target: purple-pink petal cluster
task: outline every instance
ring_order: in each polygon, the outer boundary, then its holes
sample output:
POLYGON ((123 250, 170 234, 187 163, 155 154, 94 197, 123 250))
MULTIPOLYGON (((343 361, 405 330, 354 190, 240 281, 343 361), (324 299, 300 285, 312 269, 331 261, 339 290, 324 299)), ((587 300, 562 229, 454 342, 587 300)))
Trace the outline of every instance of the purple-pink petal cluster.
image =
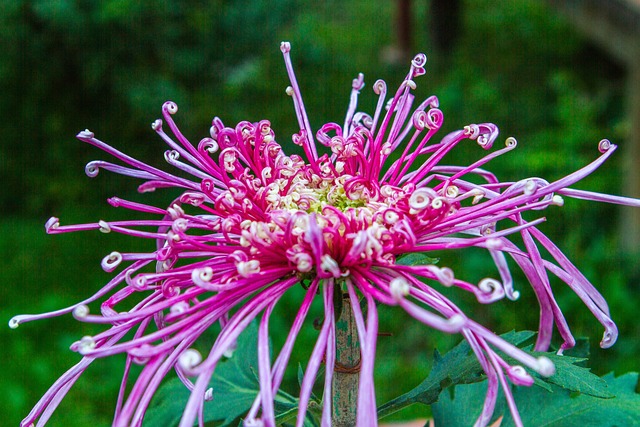
POLYGON ((218 117, 213 120, 209 135, 194 145, 180 132, 173 119, 179 107, 167 101, 152 128, 168 146, 163 157, 177 172, 171 173, 139 161, 102 142, 86 129, 76 137, 110 154, 119 162, 93 161, 86 166, 87 176, 96 176, 101 168, 141 180, 140 193, 165 188, 180 189, 180 196, 161 208, 115 197, 108 200, 113 207, 145 213, 149 219, 63 225, 53 217, 44 226, 49 234, 91 230, 119 233, 150 240, 148 253, 112 252, 104 257, 101 268, 115 274, 110 282, 88 299, 54 313, 14 316, 9 325, 70 313, 80 321, 106 325, 104 332, 79 339, 71 348, 85 357, 52 385, 21 425, 44 425, 68 390, 95 359, 117 354, 128 355, 113 422, 117 426, 140 425, 153 395, 166 375, 173 371, 192 392, 179 425, 186 427, 202 421, 203 402, 214 399, 208 385, 218 363, 233 352, 237 337, 256 318, 259 322, 257 355, 260 392, 245 419, 246 425, 275 426, 274 395, 280 387, 294 343, 315 298, 323 299, 325 315, 301 385, 298 427, 303 423, 315 379, 322 363, 326 363, 322 424, 331 424, 331 386, 336 354, 335 292, 347 294, 354 311, 362 355, 357 415, 358 426, 377 425, 373 376, 378 328, 376 304, 396 305, 429 327, 449 333, 460 333, 469 343, 487 376, 489 385, 484 407, 475 425, 487 426, 501 385, 516 424, 522 425, 508 383, 531 386, 533 379, 527 369, 549 377, 555 366, 545 357, 534 357, 510 344, 466 315, 437 289, 454 286, 473 294, 481 304, 518 297, 508 265, 509 258, 523 271, 538 298, 541 312, 536 350, 548 350, 555 326, 563 340, 560 352, 576 344, 550 287, 550 276, 556 276, 574 290, 606 330, 600 346, 610 347, 618 335, 605 299, 548 237, 536 227, 545 219, 525 220, 521 213, 562 205, 564 196, 640 207, 638 200, 571 189, 571 185, 595 171, 617 148, 605 139, 598 144, 600 155, 590 164, 552 183, 536 177, 505 183, 484 167, 489 161, 516 148, 516 139, 508 138, 504 147, 491 151, 499 130, 491 123, 472 124, 433 141, 444 120, 435 95, 414 105, 415 78, 424 74, 425 54, 416 55, 404 80, 392 94, 380 79, 372 87, 379 98, 373 115, 357 111, 358 94, 365 84, 361 74, 354 80, 344 124, 328 123, 312 131, 292 67, 289 43, 280 45, 291 84, 286 93, 292 97, 300 130, 292 140, 304 150, 304 156, 286 154, 276 140, 270 121, 242 122, 227 128, 218 117), (456 277, 450 268, 433 265, 403 265, 398 258, 409 253, 432 253, 469 247, 485 248, 496 266, 496 277, 472 283, 456 277), (282 348, 272 361, 269 350, 269 318, 284 293, 304 282, 307 290, 282 348), (467 167, 440 163, 458 144, 474 141, 488 153, 467 167), (192 347, 204 332, 217 322, 222 328, 208 354, 201 354, 192 347), (143 365, 137 378, 129 378, 132 364, 143 365), (116 307, 123 301, 134 301, 134 308, 123 311, 116 307), (519 234, 525 247, 516 246, 509 238, 519 234), (101 300, 98 314, 90 312, 88 305, 101 300), (541 247, 553 258, 543 258, 541 247))

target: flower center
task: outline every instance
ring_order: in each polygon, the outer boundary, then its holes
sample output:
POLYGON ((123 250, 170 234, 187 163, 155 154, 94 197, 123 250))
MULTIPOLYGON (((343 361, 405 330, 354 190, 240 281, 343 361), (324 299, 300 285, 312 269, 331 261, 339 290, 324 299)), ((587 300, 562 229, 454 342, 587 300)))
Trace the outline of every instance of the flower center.
MULTIPOLYGON (((239 276, 247 277, 266 268, 286 267, 301 274, 311 273, 319 276, 334 277, 346 276, 354 266, 389 265, 394 263, 396 256, 416 245, 416 230, 435 224, 457 209, 452 196, 458 195, 450 189, 437 192, 429 188, 417 188, 412 184, 399 187, 367 181, 361 177, 339 172, 328 165, 317 173, 298 156, 287 157, 281 154, 275 162, 279 167, 262 170, 263 186, 254 186, 255 194, 247 199, 262 212, 261 218, 246 219, 235 225, 232 214, 222 221, 223 228, 238 234, 241 249, 233 253, 239 276)), ((226 199, 235 200, 232 206, 240 206, 237 195, 248 196, 243 183, 236 190, 230 189, 226 199)))

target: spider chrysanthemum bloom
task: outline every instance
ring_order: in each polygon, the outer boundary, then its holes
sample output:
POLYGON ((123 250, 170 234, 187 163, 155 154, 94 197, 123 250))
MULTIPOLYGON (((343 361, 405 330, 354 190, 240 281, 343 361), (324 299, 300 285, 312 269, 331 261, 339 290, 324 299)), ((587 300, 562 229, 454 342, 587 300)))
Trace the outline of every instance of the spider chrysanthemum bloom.
POLYGON ((48 234, 98 229, 155 241, 155 248, 147 253, 111 253, 101 262, 104 271, 120 270, 108 284, 87 299, 58 312, 13 317, 10 325, 71 312, 78 320, 111 326, 102 333, 81 339, 71 347, 85 357, 52 386, 21 425, 44 424, 65 394, 94 359, 126 352, 125 373, 113 420, 116 426, 140 425, 150 401, 164 377, 173 370, 191 392, 180 426, 192 426, 201 415, 204 402, 213 398, 208 386, 218 362, 234 348, 237 337, 254 319, 259 318, 258 349, 260 392, 245 419, 248 425, 275 425, 274 396, 280 385, 297 336, 315 298, 323 299, 325 315, 301 385, 298 425, 302 425, 318 368, 325 362, 323 425, 331 423, 331 387, 336 357, 334 293, 343 293, 353 308, 362 357, 357 408, 357 425, 371 426, 377 423, 373 373, 378 328, 376 304, 396 305, 427 326, 450 333, 459 333, 468 341, 487 376, 489 386, 484 408, 476 424, 487 425, 501 384, 516 424, 520 421, 508 384, 531 385, 534 380, 524 367, 546 376, 554 374, 553 364, 545 357, 536 358, 508 343, 471 319, 437 289, 454 286, 473 294, 481 304, 518 297, 506 262, 509 257, 525 273, 540 303, 540 319, 536 350, 548 350, 555 325, 563 341, 560 352, 576 343, 549 287, 549 272, 571 287, 605 328, 602 347, 612 346, 618 334, 604 299, 568 259, 537 227, 543 218, 525 222, 521 213, 563 204, 562 196, 639 206, 638 200, 575 190, 569 187, 595 170, 614 152, 615 146, 604 139, 598 146, 601 155, 587 166, 551 184, 539 177, 504 183, 482 167, 492 159, 516 148, 515 139, 508 138, 505 145, 467 166, 442 165, 440 160, 460 143, 471 139, 489 151, 498 135, 495 124, 472 124, 433 142, 443 118, 435 96, 414 107, 414 78, 424 73, 425 55, 416 55, 405 79, 388 101, 386 84, 379 80, 372 86, 379 99, 373 116, 356 111, 358 94, 364 85, 362 74, 355 79, 344 124, 329 123, 312 132, 292 68, 288 42, 281 45, 291 84, 286 93, 292 96, 300 130, 292 140, 304 149, 305 157, 283 153, 268 122, 241 122, 232 129, 215 117, 209 136, 192 145, 172 121, 178 107, 172 101, 162 105, 163 119, 151 125, 168 146, 165 161, 182 172, 176 175, 145 164, 100 141, 88 130, 78 133, 78 138, 107 152, 125 165, 96 161, 86 165, 89 177, 104 169, 143 180, 140 192, 169 187, 181 189, 182 194, 166 206, 158 207, 117 198, 108 199, 112 206, 147 213, 149 220, 128 220, 65 226, 53 217, 45 224, 48 234), (498 279, 486 278, 475 284, 456 278, 450 268, 433 265, 405 265, 397 262, 402 255, 469 247, 486 248, 495 264, 498 279), (304 282, 306 293, 284 344, 274 361, 270 360, 268 332, 270 314, 284 293, 304 282), (202 355, 192 348, 201 335, 217 322, 222 329, 208 354, 202 355), (128 379, 131 363, 144 365, 133 386, 128 379), (135 300, 134 308, 122 313, 115 308, 123 300, 135 300), (98 315, 89 313, 88 304, 104 298, 98 315), (519 247, 508 239, 512 234, 520 235, 525 247, 519 247), (554 259, 544 260, 538 247, 542 246, 554 259), (164 132, 168 126, 176 139, 164 132))

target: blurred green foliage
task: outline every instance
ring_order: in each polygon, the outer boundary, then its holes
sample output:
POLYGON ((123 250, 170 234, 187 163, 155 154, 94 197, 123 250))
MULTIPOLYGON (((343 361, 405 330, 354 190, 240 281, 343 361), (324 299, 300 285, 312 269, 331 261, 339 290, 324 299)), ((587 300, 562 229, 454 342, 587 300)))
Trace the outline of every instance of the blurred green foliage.
MULTIPOLYGON (((51 310, 70 304, 98 289, 109 277, 99 269, 99 259, 113 249, 145 250, 144 243, 120 237, 91 234, 46 237, 42 225, 50 215, 60 216, 64 224, 118 218, 119 211, 107 208, 104 199, 112 196, 167 203, 163 194, 135 196, 135 183, 104 173, 89 183, 82 171, 85 162, 104 156, 72 137, 87 126, 100 138, 137 157, 161 165, 164 147, 149 128, 167 98, 179 103, 178 124, 194 142, 205 136, 215 115, 231 126, 240 120, 270 119, 280 142, 286 145, 296 128, 291 100, 283 92, 288 83, 278 47, 280 40, 292 41, 294 62, 312 126, 344 119, 352 77, 363 71, 367 85, 361 96, 361 110, 372 111, 376 100, 368 88, 380 77, 393 87, 402 79, 408 65, 383 62, 383 50, 394 43, 394 2, 386 0, 325 1, 165 1, 15 0, 0 2, 0 106, 3 119, 0 162, 2 220, 0 224, 2 272, 0 319, 6 322, 13 314, 51 310)), ((537 0, 499 2, 467 1, 456 49, 446 55, 435 52, 428 37, 428 1, 414 2, 414 39, 417 50, 428 54, 427 75, 418 80, 418 96, 438 95, 446 121, 441 135, 470 123, 492 121, 502 129, 502 139, 513 134, 519 141, 518 149, 488 166, 501 177, 511 181, 531 174, 554 180, 596 158, 596 144, 604 136, 621 145, 618 155, 580 187, 619 194, 626 128, 623 104, 624 74, 599 51, 580 38, 561 17, 537 0)), ((549 209, 543 228, 605 294, 622 334, 617 345, 608 351, 593 350, 592 367, 595 372, 638 370, 638 262, 621 255, 617 242, 619 210, 614 207, 569 200, 563 208, 549 209)), ((0 328, 2 374, 0 386, 6 392, 0 410, 10 425, 16 425, 53 381, 79 358, 67 349, 72 341, 95 330, 68 317, 23 325, 16 332, 0 328)), ((380 307, 381 331, 394 334, 380 337, 377 361, 378 401, 383 402, 417 385, 427 375, 434 346, 444 351, 460 339, 436 333, 411 321, 396 309, 380 307)), ((53 419, 52 425, 109 425, 112 414, 123 359, 100 360, 78 382, 53 419)), ((476 319, 498 331, 537 328, 537 310, 529 310, 535 302, 522 277, 515 276, 522 300, 479 307, 473 299, 452 290, 444 290, 476 319)), ((586 335, 598 343, 601 328, 574 294, 556 285, 558 299, 576 335, 586 335)), ((472 281, 495 275, 481 251, 438 255, 441 264, 453 267, 459 277, 472 281)), ((294 291, 283 300, 281 316, 274 316, 273 331, 286 331, 292 316, 284 307, 294 307, 300 295, 294 291)), ((463 165, 482 155, 478 146, 462 146, 447 160, 463 165)), ((316 332, 309 326, 296 347, 302 364, 310 351, 316 332)), ((427 409, 414 407, 399 417, 425 416, 427 409)), ((290 393, 296 390, 295 368, 286 382, 290 393)), ((321 317, 321 307, 315 307, 315 317, 321 317)))

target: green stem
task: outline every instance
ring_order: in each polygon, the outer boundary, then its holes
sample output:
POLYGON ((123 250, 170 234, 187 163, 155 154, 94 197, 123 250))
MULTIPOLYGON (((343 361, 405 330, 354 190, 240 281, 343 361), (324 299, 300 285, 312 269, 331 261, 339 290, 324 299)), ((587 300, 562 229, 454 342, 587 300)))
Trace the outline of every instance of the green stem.
POLYGON ((334 372, 332 386, 332 426, 337 427, 351 427, 356 425, 356 409, 359 379, 360 361, 361 355, 356 324, 349 296, 344 295, 341 312, 336 324, 336 365, 334 372))

